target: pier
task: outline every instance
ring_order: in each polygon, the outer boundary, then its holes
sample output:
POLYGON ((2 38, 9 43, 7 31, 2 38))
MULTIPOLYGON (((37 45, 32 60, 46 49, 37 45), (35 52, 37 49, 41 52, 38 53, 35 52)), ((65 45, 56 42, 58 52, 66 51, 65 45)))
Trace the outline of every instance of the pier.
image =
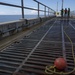
POLYGON ((56 17, 56 11, 42 3, 36 0, 32 0, 36 3, 37 3, 37 9, 26 7, 24 7, 23 2, 23 0, 21 0, 21 6, 7 3, 1 2, 0 1, 0 5, 14 7, 23 9, 22 10, 22 19, 16 20, 18 21, 13 21, 0 23, 0 75, 75 75, 75 18, 71 17, 65 18, 67 17, 61 16, 63 17, 56 17), (67 64, 67 68, 65 70, 61 71, 58 71, 57 69, 58 74, 55 72, 47 72, 45 71, 47 66, 51 66, 54 65, 54 62, 56 58, 60 58, 58 57, 62 57, 66 60, 67 64), (38 17, 34 19, 25 19, 24 14, 24 9, 26 9, 38 11, 38 17), (40 17, 40 11, 43 12, 44 12, 44 17, 40 17), (44 6, 45 9, 43 10, 39 9, 40 5, 44 6), (49 10, 46 10, 47 9, 49 10), (64 73, 61 73, 62 72, 64 73), (51 74, 48 74, 49 73, 51 74))

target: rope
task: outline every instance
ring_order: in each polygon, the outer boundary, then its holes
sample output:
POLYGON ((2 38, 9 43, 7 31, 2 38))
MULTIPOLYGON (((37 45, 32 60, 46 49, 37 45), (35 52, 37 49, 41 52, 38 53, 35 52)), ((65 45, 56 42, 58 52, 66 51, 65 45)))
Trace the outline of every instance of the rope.
POLYGON ((54 66, 46 66, 45 73, 49 75, 55 74, 62 75, 68 75, 74 72, 75 70, 75 59, 74 52, 73 43, 69 36, 68 35, 65 31, 64 29, 64 32, 66 36, 70 42, 70 43, 72 47, 72 54, 74 61, 74 67, 72 71, 68 72, 58 72, 56 71, 56 67, 54 66))

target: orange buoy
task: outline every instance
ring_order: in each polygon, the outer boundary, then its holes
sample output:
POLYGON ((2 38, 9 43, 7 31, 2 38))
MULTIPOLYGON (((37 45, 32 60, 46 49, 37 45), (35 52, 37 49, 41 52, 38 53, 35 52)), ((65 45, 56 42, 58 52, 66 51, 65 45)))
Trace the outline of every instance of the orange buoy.
POLYGON ((66 60, 63 58, 57 58, 54 63, 54 65, 57 69, 62 70, 66 68, 67 64, 66 60))

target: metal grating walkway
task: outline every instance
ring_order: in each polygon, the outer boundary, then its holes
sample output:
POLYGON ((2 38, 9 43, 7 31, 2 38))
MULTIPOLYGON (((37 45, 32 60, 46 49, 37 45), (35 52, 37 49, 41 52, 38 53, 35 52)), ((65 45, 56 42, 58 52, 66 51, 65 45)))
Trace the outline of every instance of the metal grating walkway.
MULTIPOLYGON (((53 65, 55 59, 59 57, 63 57, 65 54, 65 57, 67 61, 68 66, 67 71, 71 71, 74 67, 74 63, 71 51, 71 46, 69 41, 65 35, 63 37, 62 34, 62 23, 63 23, 63 29, 65 29, 67 25, 68 27, 68 29, 66 31, 67 34, 69 35, 73 42, 74 44, 75 42, 74 40, 75 38, 75 29, 72 27, 73 25, 74 26, 74 21, 72 22, 73 21, 69 22, 72 23, 70 24, 65 20, 66 21, 62 22, 61 21, 60 19, 56 20, 58 19, 53 19, 53 20, 46 22, 47 23, 34 31, 28 36, 23 37, 20 41, 15 42, 9 47, 2 52, 0 52, 0 75, 14 75, 12 74, 19 75, 46 75, 45 71, 45 67, 48 65, 53 65), (66 51, 64 52, 62 48, 63 47, 62 44, 66 45, 65 46, 66 51), (62 42, 64 39, 65 43, 62 42), (71 24, 72 24, 72 25, 71 27, 71 24)), ((75 47, 75 43, 74 45, 74 49, 75 47)), ((73 50, 75 51, 75 49, 73 50)))

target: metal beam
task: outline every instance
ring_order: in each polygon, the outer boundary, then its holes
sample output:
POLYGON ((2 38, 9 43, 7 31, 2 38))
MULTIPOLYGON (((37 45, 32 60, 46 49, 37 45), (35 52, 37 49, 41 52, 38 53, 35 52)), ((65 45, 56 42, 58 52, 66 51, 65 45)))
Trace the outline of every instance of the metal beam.
POLYGON ((48 17, 49 15, 49 7, 48 9, 48 17))
POLYGON ((11 4, 2 2, 0 2, 0 5, 3 5, 15 7, 22 8, 21 6, 11 4))
POLYGON ((45 10, 44 14, 46 18, 46 5, 44 9, 45 10))
POLYGON ((32 0, 44 6, 47 6, 42 3, 36 0, 32 0))
MULTIPOLYGON (((20 6, 12 4, 0 2, 0 5, 4 5, 14 7, 22 8, 22 6, 20 6)), ((28 9, 38 11, 38 10, 38 9, 31 8, 27 7, 23 7, 24 9, 28 9)), ((45 12, 44 11, 44 10, 39 10, 39 11, 45 12)))
POLYGON ((39 16, 39 2, 38 4, 38 18, 39 16))
POLYGON ((32 0, 42 5, 47 7, 48 8, 49 8, 53 11, 55 12, 53 9, 40 2, 36 0, 32 0))
POLYGON ((23 0, 21 0, 22 10, 22 17, 24 20, 24 9, 23 6, 24 8, 23 0))

